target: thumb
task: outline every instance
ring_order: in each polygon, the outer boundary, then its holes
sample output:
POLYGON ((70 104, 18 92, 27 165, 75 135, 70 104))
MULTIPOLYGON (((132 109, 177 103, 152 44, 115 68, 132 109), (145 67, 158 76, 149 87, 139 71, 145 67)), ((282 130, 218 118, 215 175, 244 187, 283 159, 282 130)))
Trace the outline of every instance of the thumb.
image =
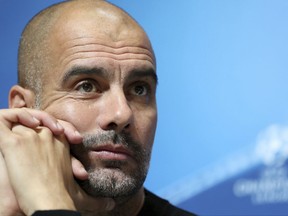
POLYGON ((74 177, 79 180, 87 180, 88 178, 88 174, 83 165, 79 160, 72 156, 71 155, 72 170, 74 177))

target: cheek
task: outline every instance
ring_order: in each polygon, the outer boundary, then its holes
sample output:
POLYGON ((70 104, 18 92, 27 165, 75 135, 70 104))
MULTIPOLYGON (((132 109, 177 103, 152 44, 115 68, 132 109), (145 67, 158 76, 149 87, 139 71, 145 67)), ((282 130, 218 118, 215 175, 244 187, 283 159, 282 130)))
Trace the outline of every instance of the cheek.
POLYGON ((138 131, 138 135, 142 137, 139 138, 141 139, 141 143, 145 144, 148 147, 146 148, 151 148, 153 144, 154 140, 155 133, 156 129, 157 121, 157 115, 158 114, 154 113, 150 115, 145 117, 145 115, 143 115, 135 122, 136 126, 136 130, 138 131))
POLYGON ((89 131, 89 130, 95 121, 96 116, 97 112, 94 107, 93 110, 91 107, 84 103, 78 103, 74 102, 70 103, 66 102, 65 103, 57 104, 57 106, 51 106, 45 110, 56 118, 70 123, 77 129, 80 133, 89 131))

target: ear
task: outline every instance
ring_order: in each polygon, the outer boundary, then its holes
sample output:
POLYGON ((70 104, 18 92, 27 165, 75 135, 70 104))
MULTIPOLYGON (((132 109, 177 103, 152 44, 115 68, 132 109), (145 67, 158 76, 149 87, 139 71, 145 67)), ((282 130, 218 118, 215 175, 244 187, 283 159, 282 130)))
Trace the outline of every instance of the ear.
POLYGON ((9 108, 19 108, 26 107, 31 108, 34 106, 35 96, 34 92, 28 89, 26 89, 18 85, 14 85, 10 90, 9 95, 9 108))

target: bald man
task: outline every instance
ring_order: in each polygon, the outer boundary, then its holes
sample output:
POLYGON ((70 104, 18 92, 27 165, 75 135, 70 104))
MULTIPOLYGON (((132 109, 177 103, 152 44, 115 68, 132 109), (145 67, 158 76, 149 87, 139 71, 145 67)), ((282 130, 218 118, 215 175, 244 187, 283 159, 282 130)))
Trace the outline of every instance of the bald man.
POLYGON ((0 111, 0 212, 1 216, 30 215, 36 216, 45 215, 76 215, 91 216, 106 215, 129 216, 144 215, 187 216, 192 214, 179 209, 144 189, 143 184, 147 175, 157 120, 156 91, 157 81, 155 56, 149 40, 143 29, 127 13, 115 6, 100 0, 73 0, 54 5, 40 12, 28 24, 22 34, 19 50, 18 74, 19 84, 11 88, 9 99, 9 109, 0 111))

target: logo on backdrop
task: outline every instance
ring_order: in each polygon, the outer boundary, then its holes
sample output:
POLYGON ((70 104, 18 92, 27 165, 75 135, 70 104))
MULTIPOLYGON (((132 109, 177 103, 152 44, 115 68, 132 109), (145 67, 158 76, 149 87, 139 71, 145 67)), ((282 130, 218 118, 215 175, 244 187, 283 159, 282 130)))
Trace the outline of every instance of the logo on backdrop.
POLYGON ((237 180, 234 184, 234 195, 237 197, 250 197, 252 203, 256 205, 274 203, 279 203, 288 202, 288 174, 287 162, 288 156, 288 127, 281 126, 277 125, 271 125, 266 130, 259 134, 259 135, 255 151, 257 157, 262 161, 263 165, 260 169, 259 173, 255 176, 247 178, 241 178, 237 180))

